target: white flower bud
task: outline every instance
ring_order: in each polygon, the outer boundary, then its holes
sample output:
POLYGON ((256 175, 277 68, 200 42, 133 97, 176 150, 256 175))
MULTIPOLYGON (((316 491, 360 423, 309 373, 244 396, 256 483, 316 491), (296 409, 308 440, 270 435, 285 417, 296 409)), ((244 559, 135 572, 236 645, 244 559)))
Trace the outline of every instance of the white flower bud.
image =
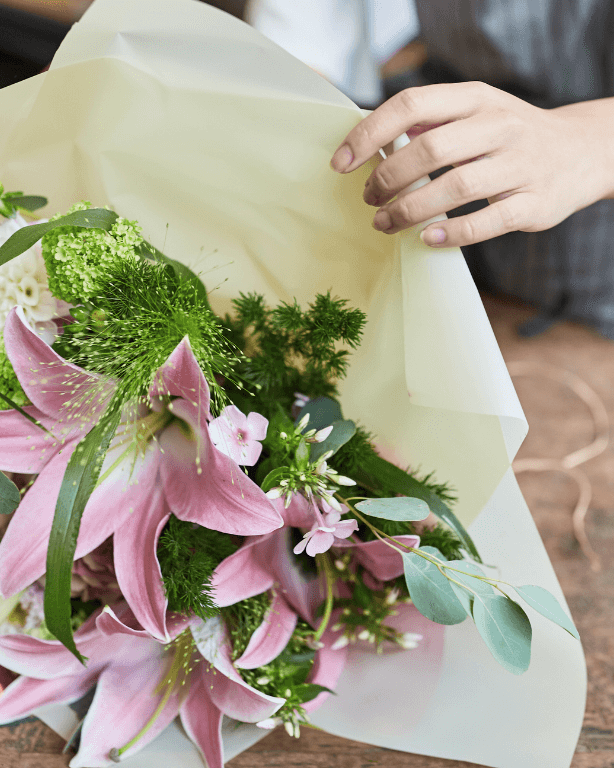
POLYGON ((353 486, 357 483, 352 479, 345 476, 338 475, 334 480, 337 484, 344 486, 353 486))
POLYGON ((298 433, 302 433, 302 432, 308 424, 310 416, 308 412, 302 418, 296 426, 295 428, 295 432, 298 433))
POLYGON ((283 495, 284 489, 278 486, 271 489, 265 495, 271 500, 279 498, 283 495))
POLYGON ((365 629, 358 634, 358 639, 361 640, 365 641, 369 640, 370 636, 370 634, 369 630, 365 629))
POLYGON ((417 648, 420 642, 423 638, 423 635, 411 633, 406 631, 397 638, 397 643, 404 649, 409 650, 417 648))
POLYGON ((320 431, 315 432, 314 438, 315 442, 319 443, 325 441, 331 433, 333 429, 332 425, 324 428, 319 430, 320 431))
POLYGON ((331 650, 339 650, 345 647, 349 644, 349 639, 346 635, 342 635, 334 641, 334 642, 331 646, 331 650))
POLYGON ((270 730, 274 729, 277 725, 281 724, 281 719, 272 717, 261 721, 256 723, 256 726, 263 729, 270 730))

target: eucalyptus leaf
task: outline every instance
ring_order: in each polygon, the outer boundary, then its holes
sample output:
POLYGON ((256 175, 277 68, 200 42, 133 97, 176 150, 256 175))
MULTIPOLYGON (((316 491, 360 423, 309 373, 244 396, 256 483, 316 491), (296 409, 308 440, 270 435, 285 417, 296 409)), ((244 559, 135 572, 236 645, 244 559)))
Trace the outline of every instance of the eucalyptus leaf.
POLYGON ((333 430, 323 442, 311 444, 311 448, 310 461, 313 463, 318 461, 325 453, 330 452, 335 453, 346 443, 352 438, 356 431, 356 426, 354 422, 350 420, 344 420, 332 422, 333 430))
POLYGON ((82 514, 97 482, 105 455, 119 422, 120 414, 119 409, 103 417, 95 427, 78 444, 67 465, 60 489, 49 539, 46 568, 46 580, 44 598, 45 621, 50 632, 83 663, 85 662, 75 645, 71 623, 71 588, 72 566, 82 514))
POLYGON ((327 397, 323 396, 311 399, 300 411, 294 424, 298 424, 305 415, 309 413, 309 421, 304 431, 312 429, 319 430, 329 426, 337 421, 342 421, 343 417, 340 405, 337 401, 327 397))
POLYGON ((30 195, 17 195, 15 196, 11 196, 8 201, 13 206, 29 211, 35 211, 46 206, 48 203, 48 199, 42 196, 30 195))
MULTIPOLYGON (((472 592, 484 597, 492 597, 495 595, 493 587, 486 582, 473 578, 472 574, 479 576, 485 576, 484 572, 474 563, 466 561, 454 560, 448 563, 456 570, 446 569, 446 573, 450 578, 467 585, 472 592)), ((450 581, 450 585, 470 617, 474 614, 472 612, 474 599, 474 595, 466 589, 450 581)))
POLYGON ((76 211, 67 215, 49 222, 30 225, 22 228, 13 234, 0 248, 0 265, 4 264, 29 249, 46 234, 60 227, 69 226, 98 229, 109 231, 118 217, 112 210, 94 208, 85 210, 76 211))
POLYGON ((294 693, 300 697, 300 703, 305 703, 314 699, 321 693, 325 692, 335 695, 334 691, 322 685, 311 683, 306 683, 296 686, 294 689, 294 693))
MULTIPOLYGON (((466 617, 466 610, 457 597, 445 575, 439 570, 435 564, 415 553, 402 553, 405 577, 411 600, 418 611, 427 618, 439 624, 450 625, 461 623, 466 617)), ((445 561, 445 557, 435 547, 424 547, 419 550, 445 561)))
POLYGON ((516 603, 508 598, 500 596, 495 597, 475 599, 473 606, 473 616, 477 629, 496 660, 506 669, 514 674, 521 674, 527 670, 530 662, 532 633, 530 621, 521 607, 516 603))
POLYGON ((403 497, 395 497, 385 499, 377 498, 365 500, 360 502, 355 505, 357 509, 367 515, 378 518, 396 521, 420 521, 425 519, 429 515, 430 511, 428 505, 422 500, 417 498, 403 497))
POLYGON ((533 585, 525 585, 527 586, 513 587, 519 596, 530 606, 539 613, 564 629, 575 638, 579 640, 581 639, 572 621, 553 595, 547 590, 541 587, 533 585))
POLYGON ((365 459, 359 471, 353 474, 353 478, 358 483, 374 489, 384 487, 389 492, 393 492, 403 496, 420 498, 427 503, 432 513, 455 533, 462 543, 466 551, 478 562, 482 561, 475 545, 463 525, 445 503, 432 491, 406 472, 393 464, 375 454, 365 459))
POLYGON ((20 502, 20 494, 17 487, 4 473, 0 471, 0 514, 11 514, 18 506, 20 502))

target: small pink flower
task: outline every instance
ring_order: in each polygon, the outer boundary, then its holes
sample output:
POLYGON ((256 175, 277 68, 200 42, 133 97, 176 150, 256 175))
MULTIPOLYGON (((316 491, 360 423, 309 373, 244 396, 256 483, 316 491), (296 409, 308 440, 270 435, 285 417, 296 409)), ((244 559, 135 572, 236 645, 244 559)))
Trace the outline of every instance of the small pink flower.
POLYGON ((331 548, 335 543, 335 539, 347 539, 359 528, 356 519, 341 520, 341 514, 337 511, 329 507, 329 511, 324 512, 322 516, 322 524, 316 524, 293 549, 295 554, 300 554, 306 549, 307 554, 311 556, 325 552, 331 548))
POLYGON ((261 441, 265 439, 268 425, 268 420, 257 412, 252 412, 246 417, 236 406, 232 405, 226 407, 220 416, 210 422, 209 431, 216 448, 240 465, 247 466, 254 466, 260 457, 262 449, 261 441))

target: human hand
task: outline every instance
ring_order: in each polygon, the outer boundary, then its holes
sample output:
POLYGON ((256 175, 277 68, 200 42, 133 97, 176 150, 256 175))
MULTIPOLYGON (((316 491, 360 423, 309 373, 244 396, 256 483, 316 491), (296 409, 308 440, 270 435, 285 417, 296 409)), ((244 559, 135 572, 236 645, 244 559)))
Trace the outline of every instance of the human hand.
POLYGON ((538 231, 550 228, 574 213, 598 200, 614 196, 614 98, 579 103, 548 110, 535 107, 503 91, 479 82, 423 86, 402 91, 365 118, 350 132, 330 162, 334 170, 345 173, 354 171, 405 131, 413 141, 380 163, 365 183, 364 202, 379 208, 372 226, 390 235, 472 201, 486 199, 491 204, 477 212, 429 225, 420 236, 428 245, 445 247, 470 245, 513 231, 538 231), (415 191, 404 192, 409 185, 429 173, 448 166, 456 167, 415 191))

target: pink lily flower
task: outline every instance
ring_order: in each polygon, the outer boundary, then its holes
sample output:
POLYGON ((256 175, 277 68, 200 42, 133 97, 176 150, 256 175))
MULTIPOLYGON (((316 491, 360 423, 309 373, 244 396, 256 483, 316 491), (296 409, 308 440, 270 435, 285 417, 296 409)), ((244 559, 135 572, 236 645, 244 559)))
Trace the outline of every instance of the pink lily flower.
POLYGON ((228 642, 216 623, 196 625, 191 635, 187 621, 175 628, 174 643, 167 649, 136 626, 126 605, 116 614, 109 607, 75 633, 79 649, 91 657, 85 669, 56 641, 44 641, 29 637, 0 637, 0 663, 23 674, 0 695, 0 723, 6 723, 30 714, 36 708, 48 703, 69 703, 81 697, 97 682, 96 693, 84 722, 79 752, 70 763, 71 768, 100 768, 113 764, 111 754, 119 752, 122 759, 136 753, 152 740, 179 714, 188 734, 202 752, 210 768, 223 768, 221 733, 222 714, 227 714, 248 723, 270 717, 284 703, 284 699, 265 695, 245 683, 232 665, 228 642), (15 640, 23 641, 18 648, 15 640))
POLYGON ((246 417, 235 405, 225 407, 220 416, 212 420, 209 426, 209 431, 214 444, 219 450, 238 464, 245 466, 252 466, 256 464, 262 451, 261 441, 265 439, 268 426, 268 419, 256 412, 252 412, 246 417))
MULTIPOLYGON (((118 584, 142 626, 165 643, 170 636, 162 618, 167 608, 155 551, 158 538, 172 510, 178 518, 234 535, 262 535, 282 526, 283 520, 261 489, 243 473, 235 462, 215 448, 208 430, 210 390, 185 337, 157 372, 149 394, 155 410, 118 429, 103 465, 98 486, 90 498, 82 518, 75 559, 83 557, 114 533, 114 560, 118 584)), ((14 411, 0 411, 0 469, 24 473, 38 472, 38 478, 25 495, 0 543, 0 591, 5 597, 17 593, 44 574, 48 541, 57 499, 66 466, 79 440, 98 418, 114 386, 64 361, 25 324, 19 308, 9 313, 4 332, 6 352, 33 407, 28 411, 56 435, 54 439, 14 411)))

